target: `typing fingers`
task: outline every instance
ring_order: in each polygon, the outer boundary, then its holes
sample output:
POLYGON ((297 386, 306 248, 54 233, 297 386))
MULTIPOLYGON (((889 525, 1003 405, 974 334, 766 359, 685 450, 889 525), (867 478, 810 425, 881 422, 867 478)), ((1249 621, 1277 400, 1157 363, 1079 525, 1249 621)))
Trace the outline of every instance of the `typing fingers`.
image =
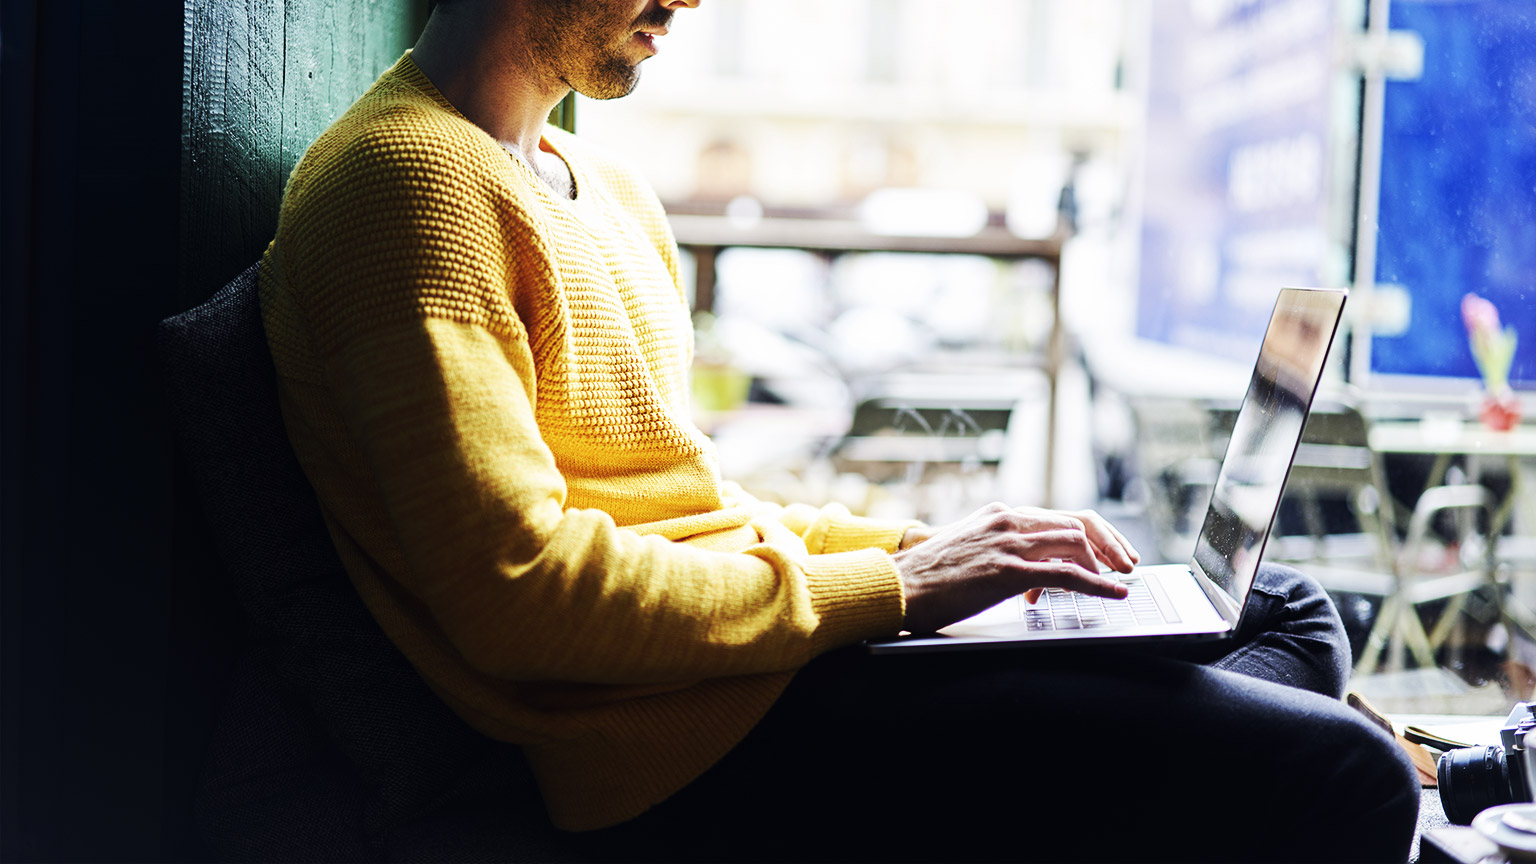
POLYGON ((1078 528, 1069 527, 1026 534, 1015 534, 1008 538, 1008 551, 1027 562, 1063 561, 1072 563, 1086 572, 1096 573, 1100 569, 1098 558, 1085 532, 1078 528))
POLYGON ((1070 514, 1079 519, 1099 561, 1120 572, 1130 572, 1140 560, 1139 554, 1121 532, 1096 512, 1091 509, 1070 514))
POLYGON ((1078 531, 1086 538, 1089 550, 1094 560, 1083 565, 1088 569, 1097 570, 1102 565, 1121 572, 1129 572, 1141 558, 1125 536, 1094 510, 1067 512, 1025 507, 1013 509, 1014 530, 1027 534, 1065 530, 1078 531))
MULTIPOLYGON (((1020 560, 1016 570, 1030 585, 1030 590, 1043 587, 1060 587, 1104 597, 1122 597, 1126 592, 1117 579, 1100 575, 1098 561, 1084 532, 1080 530, 1063 529, 1024 535, 1014 535, 1013 546, 1009 551, 1020 560)), ((1026 591, 1026 599, 1033 601, 1026 591)))
POLYGON ((1090 595, 1121 600, 1128 595, 1129 589, 1116 578, 1084 570, 1070 562, 1062 561, 1032 562, 1024 568, 1028 574, 1027 578, 1037 586, 1024 591, 1026 600, 1032 604, 1037 601, 1044 588, 1057 587, 1090 595))

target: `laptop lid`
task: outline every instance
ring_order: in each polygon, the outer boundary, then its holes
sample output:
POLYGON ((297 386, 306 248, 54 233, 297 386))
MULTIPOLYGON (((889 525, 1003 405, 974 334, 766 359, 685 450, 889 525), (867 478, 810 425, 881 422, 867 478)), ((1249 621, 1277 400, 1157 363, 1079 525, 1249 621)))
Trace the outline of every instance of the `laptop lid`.
POLYGON ((1237 414, 1190 565, 1198 581, 1222 616, 1235 624, 1245 606, 1272 526, 1348 293, 1341 289, 1281 288, 1245 397, 1237 414))
POLYGON ((1137 566, 1136 570, 1168 592, 1161 598, 1177 615, 1166 624, 1127 628, 1019 631, 1018 615, 1004 609, 1017 597, 933 634, 914 634, 864 643, 871 652, 884 654, 1028 645, 1162 639, 1213 639, 1230 635, 1237 627, 1252 587, 1339 320, 1347 293, 1341 289, 1281 289, 1220 467, 1190 565, 1137 566))

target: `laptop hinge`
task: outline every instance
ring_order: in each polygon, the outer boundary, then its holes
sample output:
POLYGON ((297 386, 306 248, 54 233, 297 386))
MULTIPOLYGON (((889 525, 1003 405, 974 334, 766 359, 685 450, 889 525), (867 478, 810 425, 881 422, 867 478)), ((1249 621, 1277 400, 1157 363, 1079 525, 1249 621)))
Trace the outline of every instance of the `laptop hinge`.
POLYGON ((1196 581, 1208 597, 1212 604, 1222 616, 1234 629, 1238 625, 1242 610, 1233 598, 1209 577, 1197 561, 1192 559, 1189 565, 1191 572, 1196 576, 1196 581))

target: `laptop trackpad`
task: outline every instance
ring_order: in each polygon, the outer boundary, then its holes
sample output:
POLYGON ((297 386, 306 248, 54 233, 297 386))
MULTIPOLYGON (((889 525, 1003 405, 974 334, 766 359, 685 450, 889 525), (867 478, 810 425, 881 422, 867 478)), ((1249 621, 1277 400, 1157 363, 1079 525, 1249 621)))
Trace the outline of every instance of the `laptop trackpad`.
POLYGON ((1021 595, 1015 595, 959 623, 970 625, 1016 624, 1022 619, 1022 605, 1027 605, 1021 595))

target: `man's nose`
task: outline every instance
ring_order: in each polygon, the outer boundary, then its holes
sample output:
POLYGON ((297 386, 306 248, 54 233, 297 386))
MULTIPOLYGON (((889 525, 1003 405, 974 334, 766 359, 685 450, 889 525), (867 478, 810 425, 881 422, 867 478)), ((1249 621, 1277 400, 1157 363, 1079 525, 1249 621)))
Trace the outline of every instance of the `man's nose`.
POLYGON ((696 8, 699 4, 700 0, 661 0, 661 5, 670 10, 675 10, 679 8, 696 8))

